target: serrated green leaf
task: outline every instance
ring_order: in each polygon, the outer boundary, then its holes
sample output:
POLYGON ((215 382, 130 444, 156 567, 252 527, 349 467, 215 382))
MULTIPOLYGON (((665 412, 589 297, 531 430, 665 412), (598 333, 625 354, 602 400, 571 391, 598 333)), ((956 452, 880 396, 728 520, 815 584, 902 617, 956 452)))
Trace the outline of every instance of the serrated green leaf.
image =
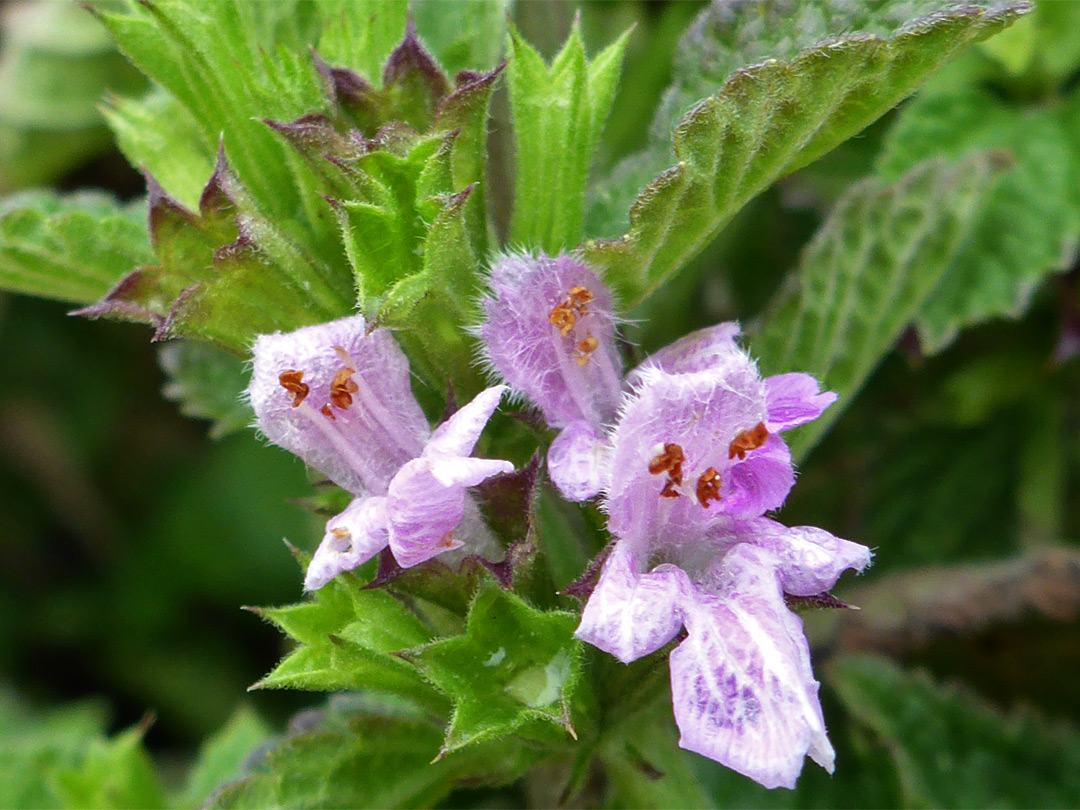
POLYGON ((166 195, 156 183, 150 182, 150 238, 158 263, 139 268, 123 278, 100 302, 78 313, 91 317, 105 316, 156 325, 156 339, 187 337, 212 343, 242 356, 248 352, 253 335, 325 321, 349 312, 349 296, 342 283, 290 238, 290 232, 250 212, 259 210, 221 155, 215 172, 200 198, 198 215, 166 195))
POLYGON ((536 762, 536 754, 513 740, 477 746, 432 763, 442 735, 437 725, 406 706, 390 702, 338 698, 314 725, 295 731, 270 748, 243 779, 224 787, 211 798, 211 808, 317 807, 404 808, 435 806, 457 784, 498 784, 510 781, 536 762))
POLYGON ((64 196, 49 192, 31 192, 10 197, 0 203, 0 287, 8 290, 82 304, 90 303, 103 295, 123 276, 142 264, 153 262, 145 227, 145 209, 142 203, 123 206, 106 195, 86 192, 64 196))
POLYGON ((315 593, 310 601, 283 607, 256 610, 258 614, 301 644, 285 658, 255 686, 259 688, 291 688, 326 691, 347 689, 384 691, 405 696, 436 711, 443 708, 443 702, 423 680, 415 668, 400 658, 388 654, 426 643, 431 639, 431 631, 400 601, 383 590, 364 590, 355 575, 341 574, 315 593))
POLYGON ((161 348, 159 355, 159 362, 168 379, 161 393, 167 399, 178 404, 181 413, 189 417, 208 420, 212 423, 208 434, 215 440, 237 431, 252 423, 254 414, 243 398, 249 375, 242 360, 234 355, 209 345, 183 341, 174 341, 161 348))
POLYGON ((181 808, 202 807, 219 785, 237 779, 241 774, 244 764, 256 749, 270 738, 271 730, 264 720, 248 706, 242 704, 222 728, 203 743, 188 775, 183 792, 173 804, 181 808))
MULTIPOLYGON (((220 139, 233 160, 238 181, 251 190, 256 212, 269 221, 284 223, 322 204, 309 169, 290 155, 286 146, 262 123, 263 119, 286 120, 327 109, 329 103, 314 61, 303 45, 313 44, 317 32, 302 29, 303 16, 295 13, 292 3, 246 3, 235 0, 186 0, 168 3, 152 0, 142 3, 131 0, 128 13, 110 13, 93 6, 120 49, 140 70, 168 91, 188 112, 198 128, 198 150, 204 155, 215 153, 220 139)), ((341 268, 343 258, 337 249, 331 218, 305 216, 305 227, 292 230, 291 235, 306 252, 332 268, 341 268)))
POLYGON ((590 165, 613 100, 629 35, 628 31, 589 62, 577 24, 549 68, 538 53, 515 31, 510 31, 508 80, 514 129, 516 170, 514 208, 510 232, 512 242, 554 253, 571 248, 582 238, 584 220, 584 196, 590 165))
POLYGON ((570 612, 541 612, 489 581, 482 586, 470 609, 465 635, 441 640, 409 653, 426 677, 455 702, 454 714, 442 748, 446 753, 485 740, 506 736, 537 720, 570 729, 570 701, 581 674, 581 644, 572 637, 580 617, 570 612))
POLYGON ((878 362, 920 311, 941 280, 973 226, 999 174, 992 155, 977 155, 955 166, 939 161, 922 162, 892 185, 870 178, 852 188, 839 202, 803 255, 794 282, 781 292, 753 346, 766 374, 801 371, 815 375, 825 388, 837 392, 840 400, 820 419, 793 434, 793 452, 797 457, 806 452, 850 401, 878 362))
MULTIPOLYGON (((802 4, 797 7, 821 18, 799 34, 798 16, 753 1, 733 7, 718 2, 693 26, 680 50, 687 55, 684 72, 695 64, 706 81, 695 80, 688 85, 701 101, 680 119, 673 134, 674 156, 657 144, 620 164, 592 220, 605 236, 617 232, 620 224, 611 212, 627 210, 621 202, 643 177, 655 176, 629 207, 629 229, 620 238, 587 241, 582 248, 584 257, 599 267, 627 305, 632 307, 697 254, 747 201, 781 177, 811 162, 861 130, 918 87, 932 72, 962 48, 1007 26, 1027 6, 983 4, 958 7, 943 3, 917 3, 920 12, 934 6, 939 12, 912 19, 897 18, 897 12, 912 13, 910 4, 802 4), (833 15, 861 17, 865 29, 845 27, 832 19, 833 15), (776 58, 756 65, 763 55, 776 58)), ((667 105, 678 111, 689 98, 676 94, 681 101, 667 105)))
POLYGON ((1023 712, 1008 717, 969 694, 933 683, 923 674, 909 674, 882 658, 854 656, 836 661, 828 678, 853 716, 884 742, 899 772, 904 804, 915 807, 1066 807, 1080 802, 1080 735, 1071 728, 1051 724, 1023 712))
POLYGON ((903 110, 887 137, 879 161, 879 175, 890 181, 933 154, 955 159, 977 149, 1002 149, 1017 165, 997 186, 962 249, 956 254, 943 281, 916 321, 921 344, 931 354, 947 346, 961 328, 996 316, 1021 314, 1036 283, 1052 270, 1061 269, 1064 244, 1075 235, 1068 199, 1078 177, 1073 161, 1076 157, 1054 112, 1043 108, 1021 109, 1007 107, 987 91, 972 86, 949 95, 935 95, 915 100, 903 110))
POLYGON ((103 110, 106 119, 116 138, 118 147, 131 165, 139 167, 151 175, 183 205, 189 208, 196 207, 207 178, 213 171, 216 145, 203 140, 197 123, 186 108, 174 97, 160 88, 156 88, 139 100, 116 97, 109 98, 103 110))

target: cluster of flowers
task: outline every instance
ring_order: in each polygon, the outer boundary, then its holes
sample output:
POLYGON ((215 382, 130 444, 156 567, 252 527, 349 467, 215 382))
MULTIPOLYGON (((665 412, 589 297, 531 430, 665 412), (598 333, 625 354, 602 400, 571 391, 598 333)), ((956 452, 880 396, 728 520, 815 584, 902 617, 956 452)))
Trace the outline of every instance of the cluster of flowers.
POLYGON ((817 418, 836 399, 808 375, 795 373, 762 379, 753 362, 735 341, 739 327, 731 322, 698 331, 657 352, 626 375, 616 343, 616 321, 611 294, 594 273, 571 257, 508 255, 495 262, 478 332, 490 370, 506 383, 483 391, 433 432, 411 392, 407 360, 387 331, 369 330, 361 316, 257 339, 250 395, 261 431, 356 496, 346 510, 327 523, 326 534, 308 569, 305 587, 315 589, 388 547, 401 567, 413 566, 444 552, 499 553, 467 488, 513 468, 509 462, 470 456, 479 436, 507 389, 536 405, 551 426, 560 430, 547 455, 549 475, 564 497, 575 502, 600 497, 614 541, 584 611, 576 636, 627 663, 661 649, 685 628, 686 637, 670 655, 672 698, 682 747, 705 755, 769 787, 793 787, 807 754, 831 773, 835 756, 826 732, 801 620, 788 609, 784 596, 807 597, 828 592, 845 569, 863 570, 870 562, 869 549, 812 527, 788 528, 763 516, 781 505, 795 481, 790 454, 779 433, 817 418))

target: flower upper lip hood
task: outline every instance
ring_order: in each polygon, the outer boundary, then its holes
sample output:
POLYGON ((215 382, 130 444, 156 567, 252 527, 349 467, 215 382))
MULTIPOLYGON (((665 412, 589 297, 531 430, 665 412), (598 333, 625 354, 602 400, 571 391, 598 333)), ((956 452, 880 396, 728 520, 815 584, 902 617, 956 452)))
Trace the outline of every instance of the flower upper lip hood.
POLYGON ((388 331, 368 331, 363 316, 358 315, 284 334, 260 335, 255 344, 253 376, 248 392, 259 428, 270 441, 294 453, 356 497, 343 512, 328 521, 326 534, 308 569, 304 587, 316 590, 342 571, 354 569, 388 545, 401 566, 408 567, 467 544, 477 551, 491 544, 491 537, 466 489, 494 475, 513 471, 513 464, 504 460, 471 458, 474 445, 505 391, 503 385, 486 389, 433 432, 411 392, 408 361, 388 331))
POLYGON ((667 474, 656 479, 669 497, 705 495, 707 511, 752 515, 779 507, 794 481, 787 447, 775 434, 817 418, 836 398, 831 392, 820 392, 816 380, 807 374, 780 375, 763 380, 749 356, 737 345, 738 323, 724 323, 695 332, 655 353, 625 377, 615 341, 615 316, 610 292, 594 273, 571 256, 539 257, 512 254, 495 261, 489 281, 491 294, 482 301, 486 319, 479 328, 487 361, 495 373, 539 407, 549 424, 561 430, 548 452, 548 467, 553 481, 568 500, 582 501, 607 491, 609 504, 617 504, 629 475, 640 473, 639 468, 626 468, 623 447, 651 436, 656 458, 668 444, 678 446, 670 452, 689 454, 682 466, 669 458, 667 474), (690 424, 672 415, 671 408, 698 408, 707 422, 691 438, 693 447, 685 446, 661 423, 690 424), (684 384, 668 405, 650 399, 650 381, 660 372, 684 384), (647 431, 636 433, 628 424, 628 414, 654 422, 647 431))

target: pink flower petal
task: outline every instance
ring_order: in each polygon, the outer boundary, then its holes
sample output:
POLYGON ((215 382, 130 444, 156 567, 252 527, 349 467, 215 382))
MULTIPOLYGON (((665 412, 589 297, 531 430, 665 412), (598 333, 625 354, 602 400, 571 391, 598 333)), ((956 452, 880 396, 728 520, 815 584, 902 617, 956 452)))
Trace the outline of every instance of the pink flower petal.
POLYGON ((803 373, 789 373, 770 377, 765 380, 768 392, 768 420, 766 424, 770 432, 781 432, 815 420, 837 399, 837 395, 832 391, 821 392, 818 381, 811 375, 803 373))
POLYGON ((778 561, 765 550, 741 543, 724 555, 721 568, 713 577, 730 584, 717 594, 694 588, 681 606, 689 637, 670 655, 673 704, 682 747, 708 757, 768 787, 793 788, 808 752, 831 774, 835 755, 828 741, 801 621, 786 608, 776 569, 778 561))
POLYGON ((317 590, 339 574, 356 568, 371 558, 387 545, 388 539, 385 497, 376 496, 357 498, 341 513, 328 521, 324 538, 309 564, 304 584, 305 590, 317 590))

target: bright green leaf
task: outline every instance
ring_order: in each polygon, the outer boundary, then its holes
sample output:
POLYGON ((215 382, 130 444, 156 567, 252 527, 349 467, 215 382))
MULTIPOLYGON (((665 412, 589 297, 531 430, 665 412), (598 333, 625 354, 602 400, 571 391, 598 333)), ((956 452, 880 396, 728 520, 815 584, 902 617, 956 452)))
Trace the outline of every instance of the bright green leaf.
POLYGON ((570 729, 570 701, 581 672, 581 644, 572 637, 580 617, 573 613, 540 611, 489 581, 482 586, 470 610, 465 635, 440 640, 410 653, 410 658, 437 687, 455 701, 455 711, 442 750, 449 752, 474 743, 508 735, 537 720, 570 729))
POLYGON ((796 433, 793 446, 796 457, 807 451, 852 398, 884 354, 892 348, 905 327, 920 312, 962 246, 999 174, 992 155, 979 155, 953 167, 938 160, 920 164, 892 185, 871 178, 853 187, 837 205, 802 256, 795 282, 782 291, 753 346, 767 374, 802 370, 815 375, 826 389, 836 391, 841 399, 820 419, 796 433))
POLYGON ((412 648, 430 641, 431 633, 418 617, 396 598, 383 590, 363 589, 358 579, 351 574, 341 574, 315 593, 310 601, 289 606, 255 610, 261 616, 301 644, 280 662, 275 669, 256 684, 257 688, 288 688, 327 691, 367 689, 403 695, 435 710, 441 709, 444 703, 422 679, 414 667, 390 653, 412 648))
POLYGON ((10 197, 0 203, 0 288, 84 305, 97 300, 124 276, 139 266, 153 261, 145 225, 145 209, 142 202, 124 207, 105 195, 86 192, 63 196, 48 192, 30 192, 10 197))
POLYGON ((70 169, 86 162, 108 149, 109 139, 97 107, 105 91, 138 92, 146 83, 116 50, 103 30, 77 3, 66 0, 52 2, 8 4, 0 21, 3 31, 0 40, 0 193, 49 182, 70 169))
POLYGON ((515 30, 510 33, 508 80, 514 129, 516 180, 510 241, 554 253, 571 248, 582 237, 584 221, 584 196, 590 165, 615 94, 629 33, 625 33, 589 63, 579 29, 575 24, 565 45, 550 66, 515 30))
POLYGON ((885 744, 899 772, 904 804, 913 807, 1069 807, 1080 803, 1080 735, 1073 729, 1043 721, 1023 712, 1008 717, 969 694, 931 682, 925 675, 906 673, 883 658, 847 657, 836 662, 829 679, 851 713, 885 744))
POLYGON ((383 67, 388 56, 401 41, 405 30, 408 11, 408 0, 322 0, 320 11, 325 25, 317 46, 320 57, 330 64, 339 65, 357 71, 376 87, 381 87, 383 67))
POLYGON ((130 164, 147 172, 184 206, 195 208, 207 180, 213 170, 216 143, 205 139, 188 110, 166 91, 157 88, 140 100, 113 97, 104 109, 105 117, 117 140, 117 144, 130 164))
POLYGON ((143 729, 135 727, 110 740, 94 740, 90 742, 83 761, 77 766, 60 767, 54 774, 55 785, 65 807, 71 810, 95 810, 99 808, 143 808, 148 809, 165 807, 164 790, 149 758, 142 745, 143 729))
POLYGON ((682 73, 695 66, 703 79, 694 79, 663 108, 656 125, 664 131, 665 108, 678 112, 685 104, 707 96, 681 118, 673 131, 674 155, 655 146, 615 167, 612 181, 593 218, 604 236, 616 233, 620 222, 611 213, 627 211, 622 201, 646 177, 656 177, 629 206, 629 229, 621 238, 586 241, 583 256, 598 266, 628 306, 633 306, 696 255, 748 200, 783 176, 815 160, 878 118, 922 83, 938 67, 966 45, 1004 28, 1025 8, 1024 4, 958 7, 926 2, 917 4, 920 11, 945 5, 946 10, 914 19, 899 19, 896 14, 912 12, 909 4, 800 4, 804 16, 820 18, 815 25, 800 27, 801 16, 784 15, 780 6, 770 11, 760 3, 744 3, 734 9, 721 2, 705 13, 687 35, 680 50, 687 55, 682 73), (867 11, 864 30, 837 24, 831 16, 861 15, 867 11))

